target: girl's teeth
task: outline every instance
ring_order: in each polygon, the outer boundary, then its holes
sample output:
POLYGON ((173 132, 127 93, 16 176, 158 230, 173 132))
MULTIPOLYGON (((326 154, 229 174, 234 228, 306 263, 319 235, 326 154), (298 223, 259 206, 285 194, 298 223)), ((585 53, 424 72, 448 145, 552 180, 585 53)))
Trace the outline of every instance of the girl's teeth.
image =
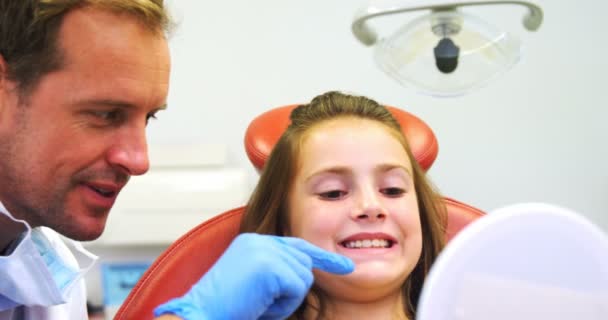
POLYGON ((363 240, 349 241, 345 243, 345 247, 350 248, 385 248, 389 247, 389 242, 388 240, 380 239, 367 239, 363 240))

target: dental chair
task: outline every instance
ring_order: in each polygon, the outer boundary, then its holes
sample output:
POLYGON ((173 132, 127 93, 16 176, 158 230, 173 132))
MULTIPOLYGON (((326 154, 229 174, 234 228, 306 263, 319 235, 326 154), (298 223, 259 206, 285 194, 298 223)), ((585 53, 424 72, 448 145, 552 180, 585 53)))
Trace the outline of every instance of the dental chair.
MULTIPOLYGON (((142 276, 122 305, 115 316, 114 320, 153 319, 153 308, 173 298, 183 295, 213 265, 237 234, 244 207, 239 207, 223 213, 203 222, 189 231, 177 240, 159 256, 142 276)), ((256 169, 260 172, 273 147, 289 124, 289 113, 298 105, 289 105, 273 109, 260 115, 252 121, 247 129, 244 142, 247 155, 256 169)), ((403 110, 388 106, 390 110, 400 123, 416 160, 424 170, 428 170, 436 158, 438 151, 438 144, 432 130, 422 120, 403 110)), ((448 216, 446 235, 448 240, 468 224, 485 213, 480 210, 450 198, 444 198, 448 216)))

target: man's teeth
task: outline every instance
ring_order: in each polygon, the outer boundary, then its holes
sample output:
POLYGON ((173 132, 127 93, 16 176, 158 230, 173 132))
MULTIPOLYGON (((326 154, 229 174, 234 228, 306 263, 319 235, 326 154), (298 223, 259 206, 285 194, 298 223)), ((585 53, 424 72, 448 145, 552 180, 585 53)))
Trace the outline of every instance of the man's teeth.
POLYGON ((386 248, 390 246, 390 241, 383 239, 373 239, 369 240, 365 240, 348 241, 343 244, 347 248, 386 248))
POLYGON ((112 191, 106 190, 101 188, 93 187, 92 187, 93 189, 104 196, 110 196, 114 193, 112 191))

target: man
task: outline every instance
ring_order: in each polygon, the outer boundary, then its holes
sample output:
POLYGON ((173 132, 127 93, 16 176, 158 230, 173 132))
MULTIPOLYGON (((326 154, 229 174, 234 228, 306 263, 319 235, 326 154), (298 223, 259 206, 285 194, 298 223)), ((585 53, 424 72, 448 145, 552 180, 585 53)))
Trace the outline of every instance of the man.
MULTIPOLYGON (((86 315, 83 286, 76 285, 82 272, 66 247, 52 230, 74 240, 93 240, 102 233, 109 212, 118 194, 131 175, 140 175, 148 170, 145 130, 147 121, 165 106, 169 79, 169 50, 164 33, 168 20, 160 1, 75 1, 1 0, 0 79, 0 197, 1 204, 0 250, 3 254, 0 291, 0 318, 33 318, 84 319, 86 315), (19 255, 28 255, 25 244, 33 242, 36 250, 45 252, 45 260, 57 253, 54 261, 66 261, 60 271, 51 269, 54 278, 68 283, 58 283, 59 289, 43 294, 35 285, 38 279, 23 281, 29 274, 44 274, 44 269, 35 262, 22 262, 30 270, 15 268, 19 255), (38 230, 41 226, 50 228, 38 230)), ((48 264, 57 262, 36 260, 48 264)))
MULTIPOLYGON (((145 130, 147 122, 165 107, 169 84, 170 62, 166 33, 169 21, 161 0, 0 0, 0 319, 86 319, 85 292, 82 275, 92 265, 78 266, 74 253, 92 262, 95 258, 76 243, 66 246, 57 234, 76 240, 94 240, 103 232, 108 214, 119 193, 131 176, 144 174, 149 168, 145 130)), ((222 311, 205 309, 206 305, 222 304, 221 299, 278 279, 278 283, 291 284, 294 279, 277 272, 264 272, 268 265, 287 265, 283 257, 294 251, 304 252, 296 263, 305 265, 304 284, 287 292, 291 302, 281 314, 289 314, 303 298, 312 282, 311 267, 352 270, 351 262, 300 243, 296 244, 267 236, 251 235, 246 239, 237 239, 212 270, 187 294, 176 301, 187 310, 207 310, 205 316, 210 319, 222 319, 222 311), (265 259, 250 259, 244 264, 239 260, 239 270, 245 270, 243 281, 216 289, 227 274, 231 259, 250 253, 252 243, 257 251, 267 253, 265 259), (328 267, 312 262, 330 260, 328 267)), ((285 293, 288 286, 270 286, 268 290, 254 294, 233 307, 232 314, 265 315, 285 293)), ((157 311, 158 315, 173 314, 187 319, 187 314, 177 308, 174 302, 157 311)))

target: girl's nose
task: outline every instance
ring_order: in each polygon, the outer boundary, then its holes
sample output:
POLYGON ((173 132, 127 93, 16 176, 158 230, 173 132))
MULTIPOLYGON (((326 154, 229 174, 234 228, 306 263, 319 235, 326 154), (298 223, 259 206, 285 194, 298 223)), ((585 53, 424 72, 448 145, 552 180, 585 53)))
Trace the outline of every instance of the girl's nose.
POLYGON ((353 211, 352 217, 357 220, 375 221, 385 219, 387 215, 380 202, 379 196, 376 191, 371 189, 365 191, 361 193, 358 208, 353 211))
POLYGON ((356 219, 359 220, 364 220, 371 221, 382 220, 386 218, 386 214, 385 213, 381 211, 375 210, 375 212, 372 211, 368 212, 364 212, 357 215, 356 214, 356 219))

